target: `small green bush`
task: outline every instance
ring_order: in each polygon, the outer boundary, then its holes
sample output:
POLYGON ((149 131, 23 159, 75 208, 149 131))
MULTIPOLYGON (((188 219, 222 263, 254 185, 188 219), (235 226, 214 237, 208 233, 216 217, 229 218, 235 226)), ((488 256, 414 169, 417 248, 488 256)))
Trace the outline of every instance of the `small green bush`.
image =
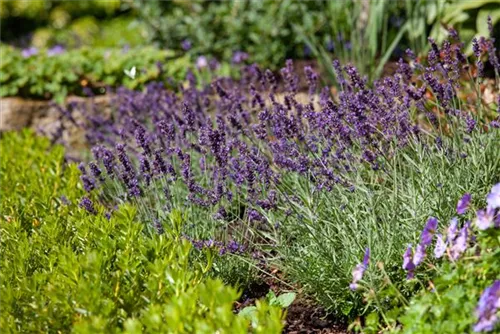
POLYGON ((191 267, 189 263, 190 244, 169 231, 164 234, 151 237, 142 231, 144 224, 135 222, 136 210, 133 206, 122 206, 108 221, 100 207, 94 206, 100 214, 92 215, 76 205, 83 192, 78 180, 79 173, 75 165, 64 165, 64 150, 60 147, 49 148, 49 140, 35 137, 30 131, 21 134, 7 133, 0 141, 2 159, 0 165, 1 194, 0 247, 2 309, 0 316, 0 327, 7 332, 61 332, 94 333, 98 332, 157 333, 244 333, 248 331, 259 333, 281 333, 283 315, 280 308, 257 302, 257 315, 250 319, 233 313, 232 307, 239 294, 235 289, 223 285, 219 280, 203 279, 209 266, 191 267))

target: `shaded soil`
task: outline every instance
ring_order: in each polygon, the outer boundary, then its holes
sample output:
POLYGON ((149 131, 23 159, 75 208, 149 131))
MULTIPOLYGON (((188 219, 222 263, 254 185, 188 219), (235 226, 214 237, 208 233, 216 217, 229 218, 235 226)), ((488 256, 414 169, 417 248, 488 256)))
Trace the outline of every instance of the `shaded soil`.
MULTIPOLYGON (((349 333, 347 330, 347 324, 340 321, 328 313, 313 301, 300 293, 300 289, 294 289, 297 294, 297 298, 287 310, 286 323, 283 333, 298 334, 308 333, 335 334, 340 334, 349 333)), ((276 295, 290 291, 284 284, 271 277, 265 277, 259 282, 254 282, 244 290, 239 300, 235 306, 235 312, 239 311, 247 306, 254 305, 256 299, 264 298, 270 290, 274 291, 276 295)))
POLYGON ((346 324, 339 323, 337 319, 328 314, 320 307, 311 302, 299 298, 288 308, 284 333, 296 334, 301 333, 329 333, 333 334, 348 333, 346 324))

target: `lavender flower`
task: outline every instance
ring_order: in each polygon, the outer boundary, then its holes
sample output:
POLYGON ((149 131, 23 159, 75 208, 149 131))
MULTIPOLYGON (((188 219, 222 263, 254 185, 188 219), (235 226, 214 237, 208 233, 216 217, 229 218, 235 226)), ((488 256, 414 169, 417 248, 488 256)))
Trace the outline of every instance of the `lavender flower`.
POLYGON ((447 230, 447 241, 448 243, 452 243, 455 239, 457 234, 458 226, 458 220, 455 216, 451 221, 449 226, 447 230))
POLYGON ((232 58, 232 62, 235 64, 239 64, 243 62, 249 58, 247 57, 249 57, 247 53, 240 51, 236 51, 235 53, 234 51, 232 58))
POLYGON ((358 289, 358 283, 362 278, 368 266, 370 258, 370 250, 367 246, 365 252, 362 263, 360 263, 353 269, 352 273, 353 279, 350 285, 350 289, 354 291, 358 289))
POLYGON ((481 49, 479 44, 477 38, 473 38, 472 41, 472 46, 473 52, 476 58, 480 58, 481 54, 481 49))
POLYGON ((207 67, 208 65, 208 61, 206 57, 204 56, 199 56, 196 61, 196 66, 198 69, 202 69, 207 67))
POLYGON ((422 262, 425 257, 426 253, 426 246, 425 246, 422 244, 418 244, 416 248, 415 254, 414 254, 413 258, 413 262, 415 266, 418 266, 422 262))
POLYGON ((82 174, 83 175, 87 175, 87 172, 86 167, 84 163, 79 163, 78 166, 78 168, 82 174))
POLYGON ((64 47, 60 45, 57 45, 47 50, 47 54, 49 57, 61 54, 65 52, 65 48, 64 47))
POLYGON ((496 280, 493 284, 484 290, 481 296, 478 304, 475 311, 478 320, 474 327, 474 332, 486 332, 493 331, 495 327, 499 320, 497 314, 497 313, 500 308, 500 280, 496 280))
POLYGON ((79 205, 79 206, 83 208, 90 213, 95 215, 97 213, 93 205, 93 202, 87 197, 83 197, 79 205))
POLYGON ((472 197, 470 193, 467 193, 462 196, 462 198, 458 201, 456 209, 457 213, 458 214, 460 215, 465 214, 468 208, 472 197))
POLYGON ((257 211, 253 209, 249 212, 248 216, 248 220, 252 222, 253 221, 261 221, 263 218, 261 214, 257 211))
POLYGON ((186 51, 190 50, 192 46, 191 42, 187 39, 186 39, 182 41, 181 46, 184 51, 186 51))
POLYGON ((94 178, 98 179, 102 182, 104 181, 104 177, 102 176, 102 172, 100 168, 93 162, 90 162, 89 165, 90 170, 94 178))
POLYGON ((92 178, 86 175, 81 175, 80 178, 83 184, 84 189, 85 191, 90 193, 91 191, 95 189, 95 180, 92 178))
POLYGON ((64 195, 63 195, 60 197, 62 204, 66 205, 70 205, 71 203, 68 198, 64 195))

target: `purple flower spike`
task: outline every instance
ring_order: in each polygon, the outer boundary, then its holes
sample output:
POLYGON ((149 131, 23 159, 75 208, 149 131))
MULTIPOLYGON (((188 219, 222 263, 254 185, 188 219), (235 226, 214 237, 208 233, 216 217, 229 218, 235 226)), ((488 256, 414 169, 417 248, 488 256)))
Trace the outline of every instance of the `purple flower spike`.
POLYGON ((472 194, 467 193, 462 196, 462 198, 458 201, 456 209, 457 213, 457 214, 461 215, 467 212, 472 196, 470 195, 472 194))
POLYGON ((434 254, 435 258, 441 258, 444 254, 446 250, 447 246, 447 244, 444 240, 441 234, 437 234, 436 236, 437 238, 436 247, 435 245, 434 254))
POLYGON ((498 319, 497 312, 500 308, 500 280, 496 280, 491 286, 485 289, 481 296, 478 304, 476 308, 476 314, 478 318, 478 322, 474 325, 474 332, 483 332, 494 331, 496 323, 500 320, 498 319))
POLYGON ((364 274, 364 273, 368 266, 370 257, 370 249, 367 247, 364 255, 363 262, 358 264, 353 270, 352 273, 353 279, 351 284, 349 285, 351 290, 356 290, 359 286, 357 283, 361 280, 364 274))
POLYGON ((438 222, 438 220, 434 217, 430 217, 427 222, 426 225, 423 230, 420 238, 420 242, 422 246, 427 246, 432 242, 432 238, 437 228, 438 222))
POLYGON ((93 205, 93 202, 87 197, 83 197, 79 205, 79 206, 83 208, 90 213, 95 215, 97 213, 93 205))
POLYGON ((488 208, 493 209, 495 209, 500 208, 500 183, 494 185, 491 190, 487 197, 487 202, 488 208))

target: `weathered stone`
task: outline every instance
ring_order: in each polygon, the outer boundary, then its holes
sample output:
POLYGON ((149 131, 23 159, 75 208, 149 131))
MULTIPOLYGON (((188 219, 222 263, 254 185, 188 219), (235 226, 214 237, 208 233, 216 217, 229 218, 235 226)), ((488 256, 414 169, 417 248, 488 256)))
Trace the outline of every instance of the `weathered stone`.
POLYGON ((0 123, 0 131, 20 130, 24 128, 32 128, 37 132, 52 138, 59 135, 71 152, 79 156, 78 152, 87 146, 85 136, 84 125, 87 121, 86 117, 82 110, 91 115, 99 114, 105 117, 109 117, 111 113, 111 108, 110 103, 112 98, 109 94, 92 98, 72 97, 68 97, 65 102, 66 106, 70 103, 77 103, 79 106, 72 114, 76 124, 70 121, 67 117, 63 117, 55 104, 49 101, 44 101, 28 100, 15 97, 1 98, 0 123), (63 126, 63 131, 59 134, 61 127, 61 122, 63 126))
POLYGON ((41 111, 46 110, 49 106, 49 102, 45 101, 27 100, 15 97, 0 98, 0 131, 18 130, 30 126, 35 114, 41 111))

